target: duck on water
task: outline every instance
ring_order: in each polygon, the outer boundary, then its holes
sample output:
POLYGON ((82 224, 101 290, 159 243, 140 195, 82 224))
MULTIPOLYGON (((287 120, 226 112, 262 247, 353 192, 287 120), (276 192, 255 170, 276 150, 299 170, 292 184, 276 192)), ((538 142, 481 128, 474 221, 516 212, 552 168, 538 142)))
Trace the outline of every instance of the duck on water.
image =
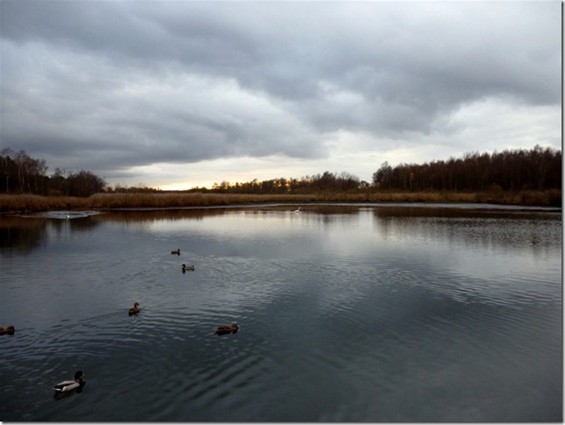
POLYGON ((187 271, 194 271, 195 269, 196 268, 192 265, 188 265, 188 267, 186 264, 182 264, 182 272, 185 273, 187 271))
POLYGON ((15 331, 15 330, 14 326, 10 325, 8 326, 0 326, 0 335, 8 334, 9 335, 14 335, 15 331))
POLYGON ((215 331, 216 336, 217 335, 221 335, 231 333, 235 334, 238 330, 238 324, 235 322, 230 325, 228 325, 218 326, 215 331))
POLYGON ((140 306, 138 302, 135 302, 132 308, 129 309, 128 313, 131 317, 131 315, 138 314, 140 311, 140 306))
POLYGON ((53 387, 53 389, 55 392, 55 398, 60 398, 70 394, 74 391, 79 392, 81 391, 85 384, 85 376, 83 371, 78 370, 75 374, 73 379, 60 382, 53 387))

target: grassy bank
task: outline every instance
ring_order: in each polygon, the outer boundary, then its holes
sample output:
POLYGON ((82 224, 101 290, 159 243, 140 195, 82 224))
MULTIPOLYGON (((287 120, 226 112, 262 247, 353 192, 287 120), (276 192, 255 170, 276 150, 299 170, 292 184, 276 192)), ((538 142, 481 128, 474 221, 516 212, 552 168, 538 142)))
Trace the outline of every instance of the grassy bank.
POLYGON ((459 192, 381 192, 351 193, 324 193, 300 195, 296 194, 229 194, 168 192, 148 194, 101 193, 85 198, 30 195, 0 195, 0 212, 36 212, 54 210, 107 210, 123 208, 172 208, 234 205, 264 203, 302 203, 325 202, 391 202, 464 203, 491 203, 508 205, 545 206, 561 207, 561 190, 549 190, 547 191, 488 192, 465 193, 459 192))

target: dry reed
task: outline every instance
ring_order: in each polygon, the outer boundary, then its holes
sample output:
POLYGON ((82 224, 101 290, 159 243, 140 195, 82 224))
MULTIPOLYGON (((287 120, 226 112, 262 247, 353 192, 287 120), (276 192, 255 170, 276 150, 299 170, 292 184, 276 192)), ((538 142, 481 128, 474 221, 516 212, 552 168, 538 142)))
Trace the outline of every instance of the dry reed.
POLYGON ((36 212, 54 210, 100 210, 149 208, 150 209, 163 209, 267 203, 296 203, 335 202, 357 203, 364 202, 383 202, 406 203, 420 202, 433 203, 488 203, 536 206, 561 206, 561 190, 549 190, 547 191, 525 191, 509 192, 497 191, 470 193, 456 192, 370 192, 347 193, 329 192, 311 194, 233 194, 170 192, 154 193, 100 193, 87 198, 46 196, 26 194, 18 195, 0 195, 0 212, 36 212))

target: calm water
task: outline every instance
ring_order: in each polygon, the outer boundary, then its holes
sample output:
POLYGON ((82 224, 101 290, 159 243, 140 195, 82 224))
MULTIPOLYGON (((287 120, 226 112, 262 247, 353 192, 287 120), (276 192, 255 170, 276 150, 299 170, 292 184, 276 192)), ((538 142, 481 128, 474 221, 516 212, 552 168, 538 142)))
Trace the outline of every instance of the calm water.
POLYGON ((373 422, 462 421, 562 421, 562 213, 462 208, 302 206, 302 212, 294 215, 288 207, 270 207, 160 212, 107 213, 88 217, 53 214, 40 218, 0 217, 0 325, 14 324, 17 334, 0 336, 0 421, 369 421, 373 422), (78 368, 85 371, 87 384, 82 392, 57 401, 53 397, 52 384, 71 377, 78 368), (215 336, 214 327, 237 320, 241 330, 235 335, 215 336), (126 312, 136 300, 142 305, 141 314, 130 317, 126 312), (181 263, 195 265, 195 272, 181 273, 181 263), (180 257, 169 253, 180 247, 180 257))

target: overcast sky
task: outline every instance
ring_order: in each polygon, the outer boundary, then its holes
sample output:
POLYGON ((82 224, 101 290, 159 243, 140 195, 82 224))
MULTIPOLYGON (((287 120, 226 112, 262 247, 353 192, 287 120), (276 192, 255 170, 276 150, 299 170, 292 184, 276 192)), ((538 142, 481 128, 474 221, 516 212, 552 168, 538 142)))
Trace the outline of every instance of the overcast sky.
POLYGON ((185 189, 219 182, 306 176, 327 171, 348 172, 368 182, 382 163, 420 163, 460 156, 468 152, 489 152, 540 146, 561 149, 561 2, 556 1, 345 2, 261 1, 257 2, 5 0, 0 1, 1 62, 0 95, 1 109, 0 148, 24 149, 32 157, 46 160, 51 175, 57 167, 69 172, 84 169, 94 172, 111 184, 144 185, 169 189, 185 189))

